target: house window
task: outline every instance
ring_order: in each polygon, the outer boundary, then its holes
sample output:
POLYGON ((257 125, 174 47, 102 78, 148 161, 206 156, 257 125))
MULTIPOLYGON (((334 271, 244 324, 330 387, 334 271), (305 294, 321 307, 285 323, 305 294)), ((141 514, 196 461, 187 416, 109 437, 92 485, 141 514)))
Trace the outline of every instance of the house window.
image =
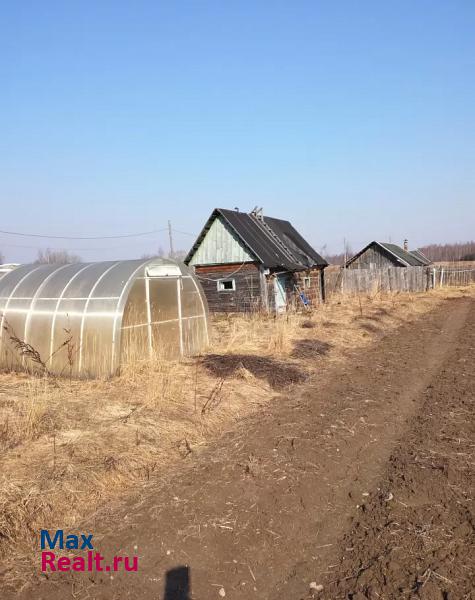
POLYGON ((311 278, 309 277, 304 277, 303 280, 304 288, 308 288, 307 289, 311 287, 311 278))
POLYGON ((217 281, 217 290, 220 291, 234 291, 236 288, 235 283, 235 279, 222 279, 217 281))

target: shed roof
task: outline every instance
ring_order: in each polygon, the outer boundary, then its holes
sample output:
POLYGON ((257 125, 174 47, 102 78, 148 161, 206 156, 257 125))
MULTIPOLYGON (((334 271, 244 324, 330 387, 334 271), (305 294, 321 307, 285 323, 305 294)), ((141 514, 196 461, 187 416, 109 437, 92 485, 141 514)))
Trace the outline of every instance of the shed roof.
POLYGON ((290 271, 296 271, 318 266, 327 266, 327 262, 321 257, 288 221, 269 217, 259 217, 252 213, 243 213, 227 209, 215 208, 184 261, 187 265, 206 235, 211 225, 215 219, 221 217, 256 258, 260 262, 267 268, 283 268, 290 271))
POLYGON ((410 254, 417 258, 419 260, 425 265, 427 266, 432 264, 432 261, 425 256, 420 250, 412 250, 414 251, 410 251, 410 254))
POLYGON ((404 266, 425 266, 430 263, 424 262, 413 253, 406 251, 398 245, 392 243, 372 241, 346 262, 347 266, 353 262, 371 247, 375 245, 383 249, 387 255, 389 255, 395 263, 404 266))
POLYGON ((396 244, 379 242, 379 244, 386 248, 388 251, 397 256, 397 258, 401 260, 407 264, 407 266, 424 266, 421 260, 414 256, 409 252, 405 250, 396 244))

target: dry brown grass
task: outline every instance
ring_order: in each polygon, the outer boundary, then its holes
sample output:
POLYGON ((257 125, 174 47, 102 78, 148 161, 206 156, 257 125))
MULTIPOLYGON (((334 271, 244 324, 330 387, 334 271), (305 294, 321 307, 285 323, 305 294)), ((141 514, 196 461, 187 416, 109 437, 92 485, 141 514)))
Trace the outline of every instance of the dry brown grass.
POLYGON ((475 261, 440 261, 433 263, 437 266, 443 266, 455 268, 468 269, 474 269, 475 267, 475 261))
POLYGON ((344 360, 349 350, 365 345, 404 322, 431 310, 446 298, 474 293, 469 290, 450 289, 415 295, 379 296, 340 300, 336 298, 312 312, 298 313, 277 317, 259 315, 218 317, 214 319, 210 355, 174 362, 159 359, 126 366, 119 377, 105 381, 67 381, 16 374, 0 374, 0 556, 7 568, 5 578, 17 588, 37 570, 37 553, 31 551, 37 544, 39 529, 73 529, 107 503, 118 502, 133 488, 171 469, 177 461, 188 460, 235 422, 279 397, 276 392, 284 393, 297 372, 306 377, 325 369, 332 363, 344 360), (281 374, 278 381, 270 375, 277 371, 281 374))

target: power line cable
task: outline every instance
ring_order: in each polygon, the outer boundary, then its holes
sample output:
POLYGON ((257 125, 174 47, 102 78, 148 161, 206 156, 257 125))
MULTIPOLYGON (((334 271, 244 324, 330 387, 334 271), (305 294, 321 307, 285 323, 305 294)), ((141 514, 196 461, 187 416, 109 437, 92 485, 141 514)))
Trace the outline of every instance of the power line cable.
POLYGON ((189 233, 191 232, 186 232, 174 229, 172 229, 173 232, 181 234, 186 235, 193 237, 197 237, 197 234, 189 233))
POLYGON ((144 236, 155 234, 160 232, 167 231, 167 227, 163 229, 151 230, 151 231, 135 233, 118 235, 112 236, 92 236, 84 237, 62 236, 49 235, 26 233, 7 231, 0 230, 0 234, 25 237, 31 237, 49 239, 78 240, 92 240, 115 239, 119 239, 144 236))
POLYGON ((126 246, 122 245, 118 246, 98 247, 93 246, 76 248, 78 247, 60 247, 42 246, 44 247, 30 245, 16 244, 0 240, 0 247, 10 247, 28 249, 39 250, 66 251, 72 251, 76 252, 79 251, 83 252, 92 251, 98 251, 115 250, 133 247, 146 247, 143 245, 149 245, 154 243, 153 239, 141 242, 130 244, 126 246))

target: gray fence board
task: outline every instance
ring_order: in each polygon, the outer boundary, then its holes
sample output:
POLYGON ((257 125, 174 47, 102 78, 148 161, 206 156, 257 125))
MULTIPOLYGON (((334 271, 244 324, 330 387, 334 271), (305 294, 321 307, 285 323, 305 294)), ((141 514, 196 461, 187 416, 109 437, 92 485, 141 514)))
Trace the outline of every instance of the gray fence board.
POLYGON ((429 289, 447 286, 465 286, 475 283, 475 269, 467 269, 455 267, 446 267, 437 266, 433 267, 386 267, 374 269, 342 269, 325 273, 325 286, 327 297, 337 293, 350 294, 356 294, 360 293, 373 294, 380 292, 422 292, 429 289))

